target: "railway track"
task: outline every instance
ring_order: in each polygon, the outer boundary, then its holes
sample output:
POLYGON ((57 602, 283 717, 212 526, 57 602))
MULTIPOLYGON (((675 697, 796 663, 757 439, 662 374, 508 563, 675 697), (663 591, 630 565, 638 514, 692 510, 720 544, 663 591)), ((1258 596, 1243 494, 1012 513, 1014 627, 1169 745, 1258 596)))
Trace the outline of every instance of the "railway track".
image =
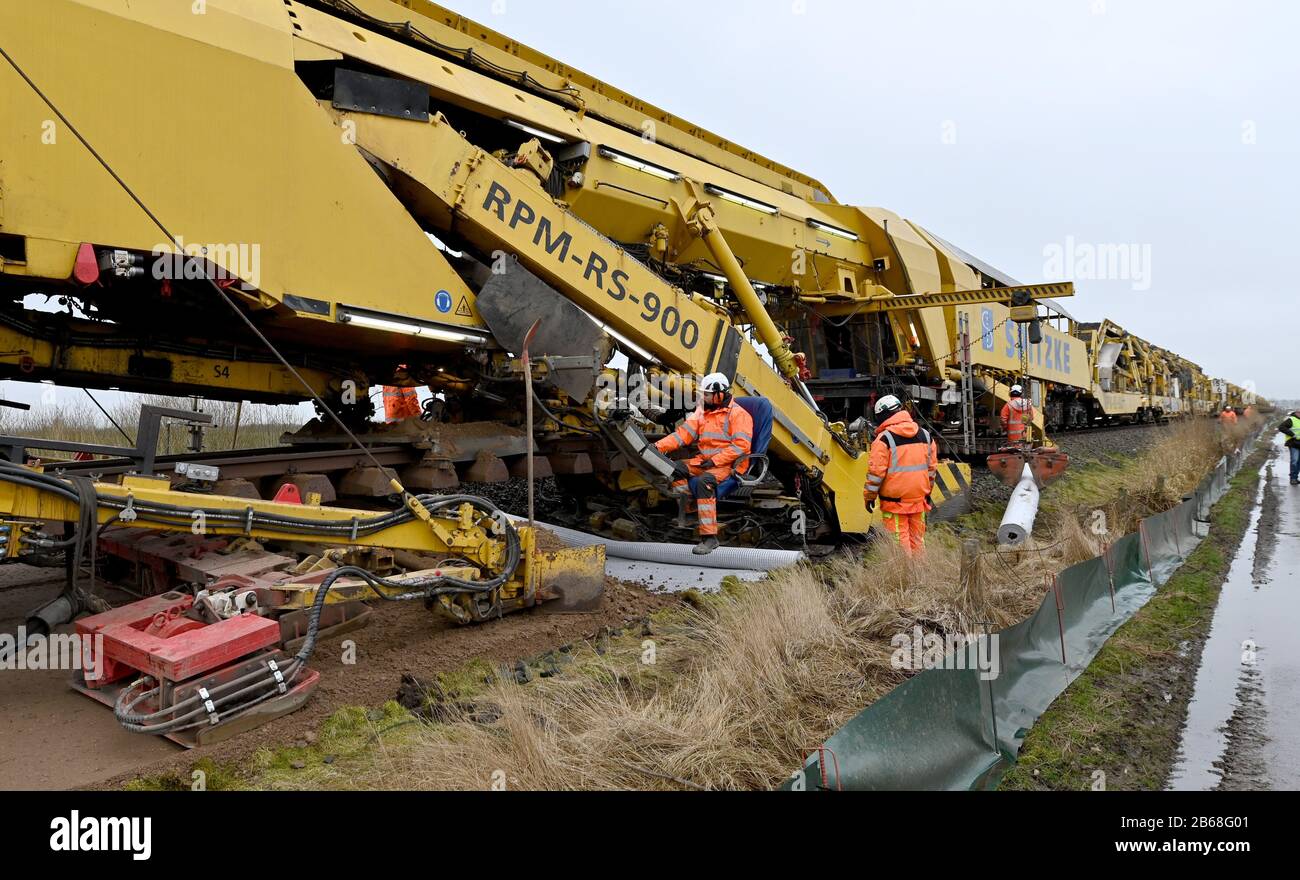
MULTIPOLYGON (((223 478, 258 479, 283 474, 291 469, 301 473, 332 473, 349 470, 373 456, 385 467, 398 467, 419 461, 423 452, 412 445, 391 445, 368 448, 369 455, 360 449, 343 447, 307 450, 282 446, 256 449, 162 456, 156 459, 153 470, 158 475, 174 474, 178 463, 200 464, 219 468, 223 478)), ((139 469, 138 463, 127 458, 59 462, 54 470, 69 475, 88 476, 94 474, 105 476, 116 476, 131 473, 139 469)))
MULTIPOLYGON (((1094 436, 1115 432, 1143 430, 1164 427, 1185 422, 1183 418, 1171 419, 1167 418, 1154 421, 1116 421, 1092 424, 1080 427, 1050 429, 1048 433, 1051 440, 1056 441, 1064 438, 1094 436)), ((983 436, 976 438, 974 452, 967 455, 960 452, 961 438, 959 434, 944 433, 939 435, 941 446, 941 452, 967 461, 973 464, 980 463, 983 457, 1000 451, 1005 445, 1005 438, 983 436)))
MULTIPOLYGON (((219 468, 223 479, 259 480, 291 473, 335 474, 351 470, 368 461, 372 455, 384 467, 399 468, 419 463, 427 452, 416 444, 391 443, 386 445, 369 446, 367 451, 342 445, 313 448, 285 446, 160 456, 155 460, 153 470, 156 475, 174 475, 178 464, 197 464, 219 468)), ((57 474, 110 477, 138 472, 139 462, 128 458, 105 458, 85 461, 61 461, 46 463, 57 474)), ((1083 436, 1167 426, 1177 421, 1167 419, 1156 422, 1095 424, 1080 428, 1054 430, 1051 436, 1083 436)), ((977 438, 977 455, 997 452, 1004 444, 1000 438, 977 438)), ((949 450, 961 442, 950 435, 940 435, 949 450)))

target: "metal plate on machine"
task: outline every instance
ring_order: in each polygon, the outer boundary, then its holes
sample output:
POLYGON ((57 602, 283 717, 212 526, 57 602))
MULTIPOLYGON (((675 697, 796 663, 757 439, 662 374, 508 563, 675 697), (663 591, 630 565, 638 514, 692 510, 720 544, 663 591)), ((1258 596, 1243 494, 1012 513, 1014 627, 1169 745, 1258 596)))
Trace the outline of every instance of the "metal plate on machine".
POLYGON ((429 87, 419 83, 341 69, 337 69, 335 74, 333 104, 335 108, 411 120, 429 121, 429 87))
MULTIPOLYGON (((612 341, 587 314, 521 265, 511 263, 505 273, 492 275, 476 298, 478 311, 497 341, 508 351, 518 354, 522 351, 524 338, 534 321, 542 322, 528 350, 534 361, 547 357, 574 357, 591 358, 595 354, 603 367, 612 355, 612 341)), ((574 400, 585 400, 592 387, 595 375, 590 367, 577 370, 556 371, 552 377, 574 400)))
POLYGON ((604 594, 606 567, 606 548, 602 543, 548 552, 536 551, 532 556, 532 564, 536 578, 539 600, 543 602, 543 610, 549 613, 587 613, 599 608, 604 594))

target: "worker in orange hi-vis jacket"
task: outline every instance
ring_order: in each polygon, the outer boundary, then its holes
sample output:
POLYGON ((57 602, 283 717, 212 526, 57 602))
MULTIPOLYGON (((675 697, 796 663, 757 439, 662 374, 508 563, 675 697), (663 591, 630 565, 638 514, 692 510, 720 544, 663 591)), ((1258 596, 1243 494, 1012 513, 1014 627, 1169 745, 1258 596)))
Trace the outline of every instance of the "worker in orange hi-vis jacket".
POLYGON ((927 526, 926 517, 932 506, 930 498, 936 478, 938 461, 937 445, 928 431, 919 427, 897 397, 891 395, 880 398, 875 407, 876 435, 871 447, 868 479, 863 492, 867 510, 873 512, 877 499, 881 502, 883 527, 909 557, 923 553, 927 526))
POLYGON ((403 421, 407 419, 420 417, 422 412, 418 391, 414 388, 407 388, 391 386, 383 386, 383 400, 386 419, 391 422, 403 421))
POLYGON ((1029 427, 1032 423, 1035 416, 1035 411, 1031 402, 1025 398, 1022 386, 1014 385, 1011 391, 1011 399, 1003 408, 1001 412, 1001 421, 1003 430, 1007 435, 1009 445, 1017 446, 1023 444, 1028 438, 1029 427))
POLYGON ((1218 419, 1220 428, 1219 432, 1222 447, 1226 453, 1234 453, 1239 450, 1241 437, 1238 431, 1239 418, 1234 408, 1230 406, 1225 406, 1218 419))
POLYGON ((657 442, 656 448, 665 455, 693 445, 700 454, 688 460, 676 462, 673 487, 678 494, 692 496, 698 511, 700 544, 694 549, 695 555, 707 555, 719 547, 717 509, 720 486, 725 496, 730 481, 747 472, 754 433, 753 418, 734 400, 729 379, 721 373, 708 376, 700 384, 701 404, 673 433, 657 442))

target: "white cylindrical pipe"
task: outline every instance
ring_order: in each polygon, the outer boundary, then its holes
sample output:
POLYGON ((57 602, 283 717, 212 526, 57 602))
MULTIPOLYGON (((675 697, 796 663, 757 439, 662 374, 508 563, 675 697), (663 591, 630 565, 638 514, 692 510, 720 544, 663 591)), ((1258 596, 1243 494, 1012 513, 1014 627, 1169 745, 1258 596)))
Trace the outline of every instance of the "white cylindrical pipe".
POLYGON ((1020 481, 1014 490, 998 533, 999 544, 1008 547, 1016 547, 1024 543, 1032 532, 1039 506, 1040 492, 1035 480, 1030 466, 1026 464, 1020 481))
MULTIPOLYGON (((650 542, 628 542, 607 539, 564 527, 538 522, 537 526, 551 532, 565 544, 572 547, 603 544, 609 556, 628 560, 714 569, 760 571, 770 571, 797 564, 806 558, 802 552, 741 547, 734 548, 722 547, 707 556, 702 557, 693 554, 693 546, 650 542)), ((514 516, 508 516, 513 521, 521 524, 527 521, 514 516)))

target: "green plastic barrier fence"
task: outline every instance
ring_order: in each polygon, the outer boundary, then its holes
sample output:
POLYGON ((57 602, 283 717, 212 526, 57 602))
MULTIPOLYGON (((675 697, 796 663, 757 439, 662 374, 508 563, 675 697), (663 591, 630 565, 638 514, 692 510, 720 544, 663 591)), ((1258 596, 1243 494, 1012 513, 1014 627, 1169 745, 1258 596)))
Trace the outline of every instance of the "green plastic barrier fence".
POLYGON ((1047 588, 1044 601, 1029 619, 947 656, 943 668, 920 672, 855 717, 808 757, 803 767, 782 787, 786 790, 964 790, 993 788, 1015 760, 1032 725, 1095 658, 1108 639, 1141 608, 1182 565, 1203 538, 1211 507, 1221 499, 1245 458, 1245 451, 1224 458, 1191 496, 1175 508, 1144 520, 1138 533, 1119 540, 1104 555, 1067 569, 1047 588), (984 673, 995 656, 996 677, 984 673))

